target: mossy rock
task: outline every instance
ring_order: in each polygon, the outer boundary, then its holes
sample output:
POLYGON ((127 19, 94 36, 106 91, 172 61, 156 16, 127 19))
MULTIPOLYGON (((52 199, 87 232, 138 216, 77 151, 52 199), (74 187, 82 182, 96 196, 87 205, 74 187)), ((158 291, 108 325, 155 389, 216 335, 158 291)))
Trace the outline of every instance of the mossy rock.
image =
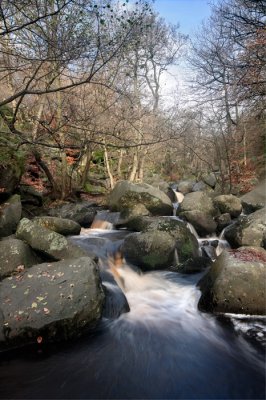
POLYGON ((0 146, 0 185, 1 193, 6 193, 10 194, 14 192, 20 181, 22 175, 24 171, 25 160, 25 156, 22 152, 9 148, 5 146, 0 146))

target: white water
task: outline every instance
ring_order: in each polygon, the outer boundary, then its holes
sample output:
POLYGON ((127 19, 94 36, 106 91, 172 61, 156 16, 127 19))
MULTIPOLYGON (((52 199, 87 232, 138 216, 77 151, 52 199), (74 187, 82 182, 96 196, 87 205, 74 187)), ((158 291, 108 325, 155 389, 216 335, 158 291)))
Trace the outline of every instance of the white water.
MULTIPOLYGON (((130 312, 122 314, 118 319, 103 320, 100 330, 76 343, 47 353, 32 355, 29 351, 0 363, 0 398, 57 399, 73 398, 78 399, 226 399, 264 399, 265 389, 263 351, 249 340, 249 331, 255 328, 255 338, 260 340, 263 334, 263 320, 232 315, 222 320, 212 315, 199 312, 197 306, 200 293, 196 286, 201 275, 186 276, 170 272, 156 272, 140 274, 124 263, 115 266, 120 277, 117 282, 124 291, 130 306, 130 312)), ((74 239, 77 243, 88 249, 95 248, 102 259, 102 268, 108 269, 107 253, 116 249, 126 232, 107 231, 96 229, 74 239)))

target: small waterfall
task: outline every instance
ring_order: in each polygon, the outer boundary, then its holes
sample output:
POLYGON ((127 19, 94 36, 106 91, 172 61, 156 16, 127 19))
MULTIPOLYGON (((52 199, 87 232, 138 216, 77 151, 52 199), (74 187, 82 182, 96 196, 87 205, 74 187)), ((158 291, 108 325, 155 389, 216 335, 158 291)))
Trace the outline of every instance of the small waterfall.
POLYGON ((198 240, 199 240, 199 236, 196 230, 192 224, 188 222, 186 222, 186 225, 187 227, 190 231, 196 238, 198 240))
POLYGON ((170 187, 170 193, 169 198, 170 196, 173 206, 173 216, 176 216, 177 210, 184 199, 184 195, 182 193, 175 190, 173 189, 175 188, 170 187))
POLYGON ((98 211, 89 229, 109 230, 113 230, 115 225, 118 221, 120 216, 120 212, 110 212, 107 210, 103 211, 98 211))

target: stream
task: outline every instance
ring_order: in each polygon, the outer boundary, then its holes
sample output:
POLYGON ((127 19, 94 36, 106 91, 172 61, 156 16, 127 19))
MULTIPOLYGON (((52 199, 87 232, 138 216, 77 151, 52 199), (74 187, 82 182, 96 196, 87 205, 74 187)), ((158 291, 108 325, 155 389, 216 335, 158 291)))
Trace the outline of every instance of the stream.
MULTIPOLYGON (((75 342, 56 345, 41 346, 36 345, 2 354, 0 362, 0 398, 35 399, 223 399, 263 399, 265 395, 265 383, 264 372, 265 364, 263 338, 265 331, 263 318, 237 315, 219 317, 199 312, 197 306, 200 293, 196 286, 202 274, 188 275, 162 271, 141 274, 126 264, 121 271, 123 277, 124 289, 131 311, 123 314, 117 319, 103 318, 97 329, 75 342)), ((123 230, 86 229, 80 236, 73 237, 73 241, 90 251, 96 251, 101 261, 101 268, 108 272, 107 254, 118 249, 127 232, 123 230)), ((107 286, 112 284, 103 281, 107 286)))

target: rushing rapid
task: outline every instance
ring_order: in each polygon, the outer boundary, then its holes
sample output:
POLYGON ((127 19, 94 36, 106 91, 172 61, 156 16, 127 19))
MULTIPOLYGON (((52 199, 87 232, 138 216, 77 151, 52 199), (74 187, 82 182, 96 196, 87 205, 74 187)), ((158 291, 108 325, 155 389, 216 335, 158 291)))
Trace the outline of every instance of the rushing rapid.
POLYGON ((75 343, 62 345, 56 349, 52 346, 47 348, 22 350, 3 356, 0 365, 0 398, 19 398, 38 399, 42 398, 119 399, 133 398, 152 399, 263 399, 265 390, 264 369, 264 353, 262 344, 263 320, 257 320, 245 317, 244 326, 256 330, 251 338, 247 333, 250 329, 241 329, 241 317, 237 316, 220 318, 198 312, 197 305, 200 294, 196 284, 201 275, 187 276, 171 272, 155 272, 143 274, 125 263, 124 259, 114 260, 107 257, 111 250, 116 252, 127 232, 103 231, 98 229, 86 231, 74 240, 89 251, 96 248, 100 249, 101 267, 107 274, 113 275, 126 296, 131 312, 124 313, 117 319, 103 318, 98 329, 75 343))

